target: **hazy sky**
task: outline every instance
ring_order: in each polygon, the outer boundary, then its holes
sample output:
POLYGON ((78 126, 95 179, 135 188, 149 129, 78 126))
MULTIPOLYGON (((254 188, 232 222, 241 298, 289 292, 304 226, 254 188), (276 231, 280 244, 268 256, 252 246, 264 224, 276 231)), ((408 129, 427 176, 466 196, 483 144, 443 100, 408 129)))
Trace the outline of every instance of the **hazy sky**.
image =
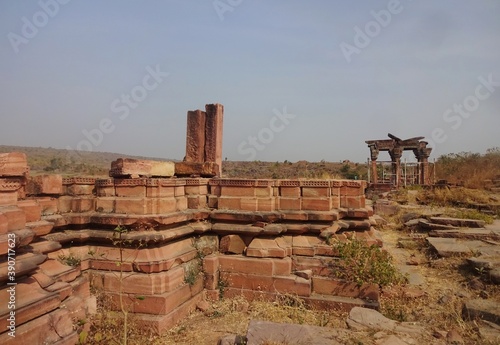
POLYGON ((206 103, 222 103, 225 107, 223 156, 231 160, 307 161, 340 160, 365 161, 370 154, 364 140, 386 138, 388 131, 402 138, 425 136, 434 148, 432 158, 446 153, 465 151, 481 152, 500 143, 500 1, 429 1, 392 0, 388 1, 210 0, 185 1, 65 0, 16 1, 0 0, 0 144, 80 149, 182 159, 185 151, 186 115, 188 110, 203 109, 206 103))

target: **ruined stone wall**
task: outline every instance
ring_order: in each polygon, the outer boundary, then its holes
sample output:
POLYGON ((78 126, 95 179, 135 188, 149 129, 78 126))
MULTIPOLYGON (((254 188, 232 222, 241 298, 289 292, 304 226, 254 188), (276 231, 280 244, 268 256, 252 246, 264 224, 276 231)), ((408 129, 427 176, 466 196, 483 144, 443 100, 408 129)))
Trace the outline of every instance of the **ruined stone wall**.
MULTIPOLYGON (((26 174, 13 195, 5 186, 0 192, 6 206, 0 207, 0 237, 15 231, 20 242, 15 246, 18 254, 23 247, 30 260, 29 271, 16 261, 17 279, 22 279, 35 290, 54 299, 47 309, 36 308, 36 303, 20 292, 19 300, 39 313, 25 312, 20 306, 17 330, 34 329, 63 314, 69 320, 85 319, 96 305, 89 293, 89 283, 107 296, 110 308, 120 310, 119 295, 121 289, 126 307, 136 314, 136 319, 159 333, 167 330, 193 310, 200 300, 243 295, 249 298, 259 297, 272 299, 281 294, 292 294, 319 308, 350 308, 355 305, 378 307, 378 287, 367 284, 360 286, 334 278, 336 252, 331 243, 356 238, 380 245, 374 225, 372 208, 365 205, 365 181, 339 180, 245 180, 213 178, 175 178, 173 165, 124 160, 113 163, 109 179, 67 178, 51 175, 28 178, 26 174), (117 226, 128 230, 120 235, 117 226), (60 306, 73 305, 67 311, 60 306)), ((45 326, 29 334, 50 338, 45 326)), ((73 339, 77 333, 69 332, 70 321, 65 321, 68 326, 67 337, 73 339)), ((5 332, 0 335, 0 341, 9 339, 5 332)), ((2 304, 2 322, 7 311, 2 304)), ((1 258, 5 264, 6 255, 3 249, 1 258)), ((4 295, 7 290, 5 285, 0 290, 4 295)))

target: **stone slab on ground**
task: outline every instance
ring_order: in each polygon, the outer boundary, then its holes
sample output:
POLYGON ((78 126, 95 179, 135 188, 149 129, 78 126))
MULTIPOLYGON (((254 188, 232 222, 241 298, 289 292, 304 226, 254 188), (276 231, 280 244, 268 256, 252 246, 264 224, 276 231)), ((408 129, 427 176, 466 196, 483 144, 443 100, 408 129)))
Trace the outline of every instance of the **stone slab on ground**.
POLYGON ((427 237, 426 239, 433 248, 438 254, 439 256, 444 257, 459 256, 464 255, 472 253, 471 252, 470 248, 462 243, 458 242, 455 238, 428 237, 427 237))
POLYGON ((465 239, 469 239, 471 240, 476 239, 480 240, 481 239, 500 240, 500 233, 496 233, 488 229, 480 228, 462 228, 454 230, 432 230, 428 233, 430 237, 444 237, 465 239))
POLYGON ((482 299, 474 299, 465 302, 463 309, 463 313, 464 317, 471 319, 479 318, 488 321, 495 323, 500 326, 500 303, 494 301, 489 299, 488 300, 482 299))
POLYGON ((485 225, 485 220, 469 219, 454 218, 442 217, 431 217, 430 220, 433 223, 438 224, 449 225, 457 227, 479 228, 483 228, 485 225))
POLYGON ((347 321, 348 327, 351 329, 360 331, 369 329, 389 331, 394 332, 408 334, 421 334, 425 331, 423 327, 413 322, 399 322, 387 318, 377 311, 372 309, 358 307, 354 307, 350 312, 347 321))
POLYGON ((345 330, 314 326, 291 324, 283 324, 265 321, 251 320, 248 327, 247 336, 247 345, 260 345, 266 343, 270 343, 294 345, 329 345, 344 344, 349 337, 349 332, 345 330))

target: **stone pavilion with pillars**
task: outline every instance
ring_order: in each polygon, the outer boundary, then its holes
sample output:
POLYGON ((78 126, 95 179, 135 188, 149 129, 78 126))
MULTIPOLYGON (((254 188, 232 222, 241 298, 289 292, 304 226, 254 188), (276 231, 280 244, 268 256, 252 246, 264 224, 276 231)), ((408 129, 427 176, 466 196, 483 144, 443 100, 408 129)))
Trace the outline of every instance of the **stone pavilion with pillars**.
POLYGON ((416 137, 404 140, 401 139, 389 133, 388 135, 390 139, 376 140, 371 140, 365 141, 370 150, 370 156, 371 162, 370 166, 371 180, 372 185, 377 186, 379 183, 379 178, 377 168, 377 162, 380 151, 387 151, 390 155, 392 166, 391 185, 398 189, 402 184, 402 175, 401 158, 405 150, 411 150, 413 151, 418 162, 418 184, 423 185, 431 185, 429 163, 428 159, 432 150, 432 148, 427 147, 428 142, 421 140, 425 137, 416 137))

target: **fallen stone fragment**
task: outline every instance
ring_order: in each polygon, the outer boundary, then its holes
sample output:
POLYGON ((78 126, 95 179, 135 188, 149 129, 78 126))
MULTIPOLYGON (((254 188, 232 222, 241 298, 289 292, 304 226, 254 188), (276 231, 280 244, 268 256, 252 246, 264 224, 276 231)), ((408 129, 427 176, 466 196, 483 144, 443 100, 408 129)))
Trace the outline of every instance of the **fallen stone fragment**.
POLYGON ((454 230, 459 228, 457 227, 449 225, 448 225, 433 223, 426 221, 422 220, 420 221, 419 221, 418 225, 421 229, 428 230, 454 230))
POLYGON ((490 300, 479 299, 470 300, 465 303, 463 309, 463 317, 470 319, 480 318, 484 320, 490 321, 500 325, 500 303, 490 300))
POLYGON ((485 221, 481 220, 473 219, 449 218, 445 217, 431 217, 430 220, 433 223, 438 224, 449 225, 457 227, 458 227, 481 228, 485 226, 485 221))
POLYGON ((383 330, 394 332, 397 332, 409 334, 420 334, 424 332, 424 328, 416 323, 408 322, 398 322, 387 318, 377 311, 372 309, 358 307, 354 307, 351 311, 347 320, 347 324, 350 329, 361 331, 370 329, 383 330))

